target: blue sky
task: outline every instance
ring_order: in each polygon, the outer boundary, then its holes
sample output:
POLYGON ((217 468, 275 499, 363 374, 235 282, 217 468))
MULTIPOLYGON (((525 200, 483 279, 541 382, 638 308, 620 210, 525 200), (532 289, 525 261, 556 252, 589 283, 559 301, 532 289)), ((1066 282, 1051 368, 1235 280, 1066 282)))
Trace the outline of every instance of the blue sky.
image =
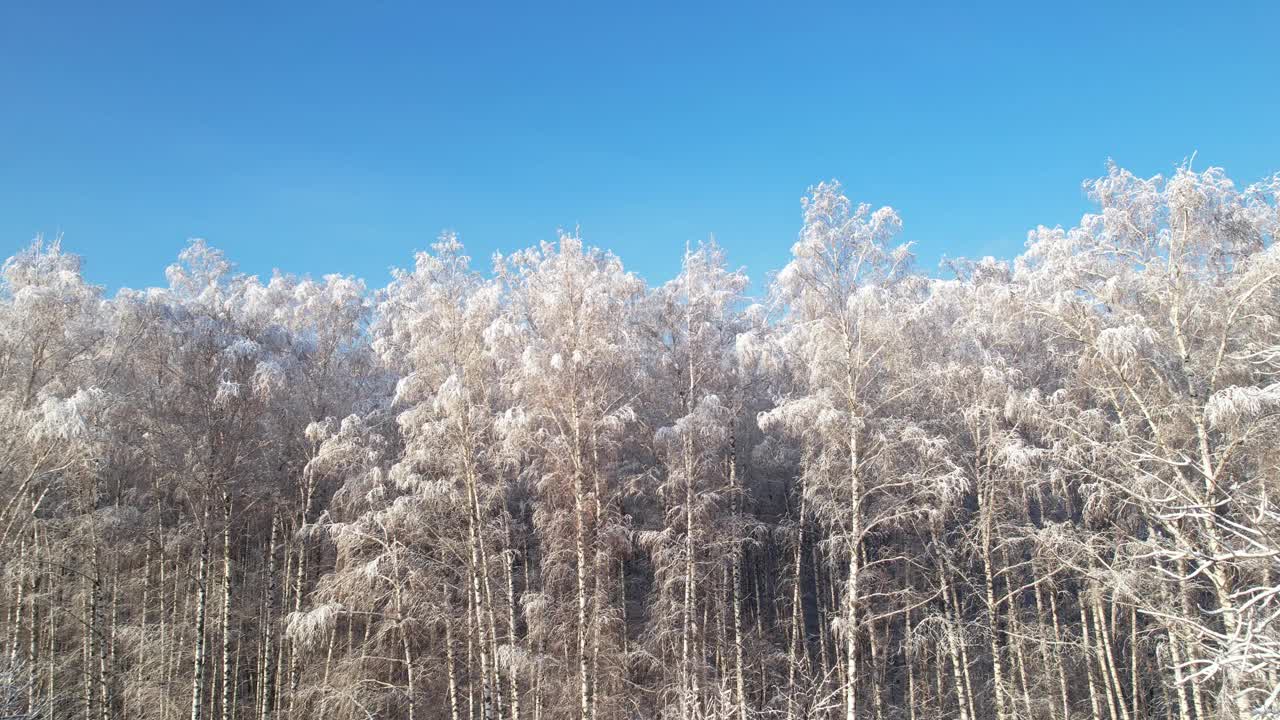
POLYGON ((924 266, 932 268, 942 255, 1015 255, 1035 224, 1071 224, 1088 206, 1079 182, 1102 173, 1108 157, 1142 174, 1168 171, 1194 151, 1197 166, 1220 165, 1240 183, 1280 170, 1280 53, 1275 39, 1280 3, 961 3, 832 4, 488 3, 49 3, 0 5, 0 250, 11 255, 38 233, 64 235, 64 246, 84 256, 88 278, 109 287, 154 285, 189 237, 205 237, 249 272, 353 273, 378 286, 445 228, 455 229, 485 269, 490 255, 555 237, 557 228, 579 225, 588 242, 610 249, 652 283, 675 274, 684 244, 713 234, 757 281, 785 262, 799 225, 799 197, 816 181, 838 177, 852 199, 897 207, 924 266))

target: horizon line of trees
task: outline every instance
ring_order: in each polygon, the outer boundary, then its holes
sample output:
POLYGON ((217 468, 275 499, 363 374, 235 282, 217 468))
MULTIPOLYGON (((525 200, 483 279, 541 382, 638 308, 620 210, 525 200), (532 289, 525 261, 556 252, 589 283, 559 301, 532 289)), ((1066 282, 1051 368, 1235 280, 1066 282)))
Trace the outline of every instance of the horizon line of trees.
POLYGON ((714 242, 687 249, 679 277, 653 288, 574 234, 496 259, 490 275, 475 271, 456 236, 447 234, 376 292, 354 277, 244 276, 217 250, 196 240, 167 271, 168 287, 103 295, 58 243, 37 243, 5 262, 0 277, 0 715, 13 718, 252 720, 402 718, 406 720, 861 719, 1243 720, 1280 709, 1280 208, 1280 175, 1240 189, 1217 168, 1143 179, 1115 166, 1085 187, 1099 208, 1070 229, 1037 227, 1016 260, 950 260, 944 278, 918 273, 895 210, 852 203, 835 182, 809 188, 792 257, 757 302, 714 242))

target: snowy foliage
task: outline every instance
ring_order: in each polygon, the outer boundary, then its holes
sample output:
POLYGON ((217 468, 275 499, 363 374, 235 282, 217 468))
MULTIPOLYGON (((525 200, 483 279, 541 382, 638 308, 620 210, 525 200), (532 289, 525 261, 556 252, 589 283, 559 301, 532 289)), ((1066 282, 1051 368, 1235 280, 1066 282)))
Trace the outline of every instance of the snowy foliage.
POLYGON ((41 399, 37 415, 29 431, 30 438, 37 442, 49 440, 70 441, 85 439, 90 435, 93 424, 93 414, 101 407, 104 397, 103 391, 97 388, 78 389, 72 396, 65 398, 46 396, 41 399))
POLYGON ((457 234, 446 233, 380 290, 352 277, 245 276, 218 249, 194 240, 166 271, 167 286, 103 296, 59 243, 37 241, 4 263, 0 282, 0 655, 21 678, 18 711, 49 693, 59 717, 336 718, 845 718, 1242 718, 1280 708, 1280 510, 1280 207, 1280 175, 1241 188, 1217 168, 1144 178, 1113 165, 1083 187, 1096 207, 1071 227, 1033 228, 1019 258, 950 259, 933 275, 917 271, 896 210, 851 201, 837 183, 819 183, 805 195, 790 259, 760 299, 714 241, 687 246, 678 276, 653 288, 576 232, 494 259, 491 273, 474 268, 457 234))

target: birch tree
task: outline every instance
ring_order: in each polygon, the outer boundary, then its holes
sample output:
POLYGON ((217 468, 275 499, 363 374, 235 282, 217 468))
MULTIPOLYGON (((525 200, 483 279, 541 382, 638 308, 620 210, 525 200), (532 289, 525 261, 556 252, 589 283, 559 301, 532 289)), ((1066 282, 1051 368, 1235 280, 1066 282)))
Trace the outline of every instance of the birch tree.
POLYGON ((614 571, 617 553, 624 542, 616 495, 619 487, 618 451, 633 414, 631 389, 636 371, 633 313, 644 288, 638 279, 626 272, 615 257, 585 246, 578 237, 563 235, 557 245, 546 244, 498 260, 498 275, 508 290, 508 314, 490 329, 491 341, 514 404, 499 424, 507 442, 522 447, 527 456, 526 475, 534 488, 534 530, 538 538, 542 592, 574 609, 556 624, 571 630, 555 640, 570 645, 553 650, 571 658, 575 669, 563 675, 574 680, 560 689, 576 698, 575 715, 584 720, 618 715, 618 661, 615 651, 619 636, 618 579, 614 571), (610 669, 602 675, 602 662, 610 669))
POLYGON ((762 426, 787 432, 804 446, 803 485, 833 541, 832 561, 844 565, 841 628, 845 673, 843 692, 845 720, 856 719, 859 676, 858 634, 865 615, 862 596, 863 542, 882 519, 868 516, 869 498, 881 483, 891 483, 879 462, 883 455, 877 438, 894 392, 890 372, 892 332, 883 304, 905 274, 911 258, 906 246, 889 245, 902 226, 898 215, 888 207, 873 211, 868 204, 854 206, 835 184, 820 184, 804 199, 804 226, 792 251, 793 259, 779 274, 773 291, 783 307, 787 333, 779 340, 794 357, 796 394, 762 417, 762 426))

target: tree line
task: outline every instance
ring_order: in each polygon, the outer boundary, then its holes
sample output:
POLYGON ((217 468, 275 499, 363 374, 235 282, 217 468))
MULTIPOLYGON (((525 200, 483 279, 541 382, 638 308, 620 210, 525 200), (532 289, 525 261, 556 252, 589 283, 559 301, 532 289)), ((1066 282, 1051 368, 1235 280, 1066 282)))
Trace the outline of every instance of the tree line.
POLYGON ((285 720, 314 717, 476 720, 1073 718, 1099 720, 1246 718, 1280 708, 1280 434, 1280 175, 1240 189, 1217 168, 1143 179, 1115 166, 1084 186, 1098 207, 1071 229, 1037 227, 1016 260, 948 260, 937 274, 918 271, 895 210, 852 203, 833 182, 809 189, 791 259, 758 300, 715 243, 689 248, 676 279, 653 288, 574 234, 493 260, 493 272, 479 273, 450 233, 378 291, 351 277, 246 276, 207 244, 194 241, 167 270, 167 287, 103 294, 58 243, 35 243, 3 264, 0 303, 0 709, 13 718, 285 720))

